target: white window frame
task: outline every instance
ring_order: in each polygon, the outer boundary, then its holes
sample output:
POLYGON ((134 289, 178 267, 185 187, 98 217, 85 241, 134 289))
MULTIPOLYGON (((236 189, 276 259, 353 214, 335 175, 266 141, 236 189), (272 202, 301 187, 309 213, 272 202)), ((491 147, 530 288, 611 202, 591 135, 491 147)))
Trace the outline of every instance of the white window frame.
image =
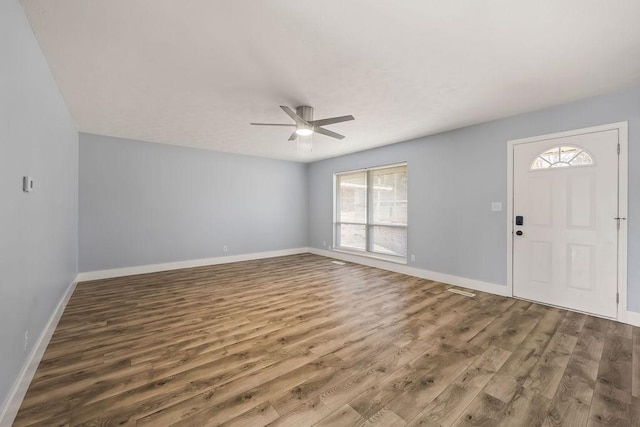
POLYGON ((408 226, 408 213, 406 225, 381 225, 372 223, 372 212, 369 208, 372 197, 371 188, 372 190, 370 171, 399 167, 405 166, 407 173, 407 206, 408 204, 408 170, 407 161, 403 162, 365 168, 343 171, 334 173, 333 180, 333 238, 332 249, 337 252, 341 252, 351 254, 403 264, 407 264, 407 256, 397 256, 369 251, 370 227, 377 226, 392 227, 396 227, 405 229, 407 234, 407 254, 408 252, 409 239, 408 226), (338 222, 338 197, 339 193, 338 184, 338 176, 341 175, 361 172, 366 172, 367 189, 366 198, 366 224, 345 222, 338 222), (338 226, 341 224, 365 225, 365 250, 361 250, 337 246, 338 236, 338 226))

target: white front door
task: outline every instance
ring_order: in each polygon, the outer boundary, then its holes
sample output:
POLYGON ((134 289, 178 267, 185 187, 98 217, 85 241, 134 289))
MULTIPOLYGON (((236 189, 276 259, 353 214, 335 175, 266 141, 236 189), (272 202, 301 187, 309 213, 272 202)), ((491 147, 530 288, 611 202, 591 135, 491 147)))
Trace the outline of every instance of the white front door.
POLYGON ((608 130, 514 145, 513 160, 513 294, 517 297, 613 318, 617 317, 617 304, 618 228, 616 219, 618 215, 618 130, 608 130))

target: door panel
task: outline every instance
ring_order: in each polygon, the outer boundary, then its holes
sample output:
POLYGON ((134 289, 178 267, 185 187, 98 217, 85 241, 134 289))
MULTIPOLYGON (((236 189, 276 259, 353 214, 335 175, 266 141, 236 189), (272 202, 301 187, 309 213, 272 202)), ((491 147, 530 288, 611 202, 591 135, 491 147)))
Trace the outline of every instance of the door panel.
POLYGON ((550 284, 552 279, 552 255, 553 251, 551 242, 535 241, 530 241, 530 260, 529 264, 530 272, 530 280, 532 284, 550 284))
POLYGON ((575 244, 568 244, 568 270, 569 274, 568 279, 568 287, 580 290, 589 291, 593 291, 595 287, 595 266, 597 262, 595 257, 596 249, 594 245, 575 244))
POLYGON ((553 182, 550 176, 542 176, 538 175, 530 178, 528 185, 531 198, 537 202, 530 205, 530 221, 532 225, 549 227, 553 227, 553 186, 553 182))
POLYGON ((617 152, 618 130, 613 130, 514 145, 514 216, 524 216, 522 227, 514 224, 514 232, 521 231, 522 235, 513 234, 513 272, 514 296, 613 318, 617 315, 617 230, 615 218, 618 210, 618 156, 617 152))
POLYGON ((568 208, 567 227, 573 229, 594 229, 595 225, 596 188, 594 175, 584 175, 582 176, 570 176, 567 181, 568 208))

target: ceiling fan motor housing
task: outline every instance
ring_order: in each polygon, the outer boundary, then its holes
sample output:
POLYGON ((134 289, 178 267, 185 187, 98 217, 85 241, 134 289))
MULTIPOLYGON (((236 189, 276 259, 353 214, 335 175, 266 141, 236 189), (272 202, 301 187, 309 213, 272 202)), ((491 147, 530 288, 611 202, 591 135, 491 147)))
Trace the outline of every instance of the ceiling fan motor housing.
MULTIPOLYGON (((313 108, 309 106, 297 106, 296 109, 296 113, 299 117, 308 122, 313 120, 313 108)), ((314 131, 313 125, 307 125, 302 123, 297 126, 295 133, 299 136, 307 136, 311 135, 314 131)))
POLYGON ((296 114, 304 120, 308 122, 309 121, 313 120, 313 108, 309 106, 299 106, 297 107, 296 108, 296 114))

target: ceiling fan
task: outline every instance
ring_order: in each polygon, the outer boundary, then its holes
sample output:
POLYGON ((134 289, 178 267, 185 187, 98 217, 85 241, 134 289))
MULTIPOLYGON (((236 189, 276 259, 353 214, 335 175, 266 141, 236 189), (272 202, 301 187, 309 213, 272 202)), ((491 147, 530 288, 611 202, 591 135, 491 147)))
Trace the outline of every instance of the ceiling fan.
POLYGON ((345 138, 345 136, 328 130, 321 127, 322 126, 354 120, 354 116, 350 115, 342 116, 317 120, 313 120, 313 108, 309 106, 297 106, 295 113, 289 106, 279 106, 285 113, 295 121, 295 124, 282 124, 260 123, 250 123, 251 125, 270 126, 277 126, 294 127, 296 128, 289 138, 289 141, 293 141, 299 136, 308 136, 314 133, 320 134, 341 140, 345 138))

